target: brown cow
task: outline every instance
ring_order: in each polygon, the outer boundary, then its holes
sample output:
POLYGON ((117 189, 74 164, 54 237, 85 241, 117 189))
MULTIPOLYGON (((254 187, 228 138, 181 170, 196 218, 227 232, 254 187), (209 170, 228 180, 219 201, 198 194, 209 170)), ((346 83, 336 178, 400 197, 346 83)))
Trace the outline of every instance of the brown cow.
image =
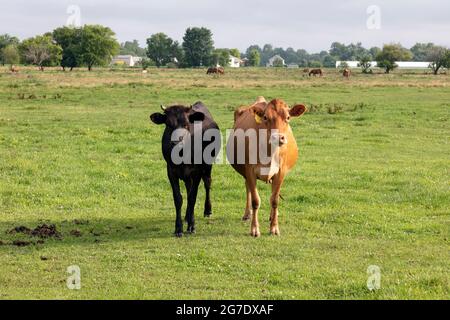
POLYGON ((13 73, 18 73, 19 71, 19 69, 14 65, 13 64, 10 68, 10 71, 13 73))
POLYGON ((309 76, 311 76, 311 74, 315 76, 318 75, 323 76, 323 73, 321 69, 313 69, 309 72, 309 76))
POLYGON ((225 71, 224 72, 224 68, 220 67, 210 67, 209 69, 208 67, 207 74, 215 74, 224 75, 225 71))
POLYGON ((301 116, 306 110, 305 106, 301 104, 289 108, 285 102, 279 99, 275 99, 268 103, 260 96, 252 106, 239 108, 235 113, 235 119, 234 130, 230 136, 227 147, 227 157, 234 169, 245 178, 247 192, 245 213, 242 220, 246 220, 252 217, 251 226, 251 235, 255 237, 260 236, 258 217, 258 211, 260 204, 260 199, 256 186, 257 179, 272 184, 272 195, 270 199, 271 206, 270 221, 270 234, 279 235, 278 218, 278 206, 281 186, 288 171, 294 167, 298 157, 298 148, 289 123, 291 117, 301 116), (264 152, 260 155, 261 149, 270 151, 270 157, 264 152), (240 139, 242 143, 238 144, 240 139))
POLYGON ((351 72, 350 70, 346 68, 346 69, 343 70, 343 76, 347 78, 348 80, 349 76, 350 78, 351 72))

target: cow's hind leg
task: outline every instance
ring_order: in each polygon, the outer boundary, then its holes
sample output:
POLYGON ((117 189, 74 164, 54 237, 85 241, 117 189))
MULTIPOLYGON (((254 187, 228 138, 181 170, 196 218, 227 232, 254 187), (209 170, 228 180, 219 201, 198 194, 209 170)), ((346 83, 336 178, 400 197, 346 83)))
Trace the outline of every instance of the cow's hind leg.
POLYGON ((250 219, 252 215, 252 198, 250 189, 249 189, 247 181, 245 182, 246 186, 246 206, 244 215, 242 218, 242 220, 246 221, 250 219))
POLYGON ((179 180, 177 176, 173 173, 169 167, 167 168, 168 176, 169 180, 172 188, 174 204, 175 205, 176 213, 175 231, 174 233, 176 237, 181 237, 183 233, 183 224, 181 216, 181 210, 183 199, 182 201, 182 196, 180 191, 179 180))
POLYGON ((199 184, 201 180, 201 176, 197 177, 195 176, 193 177, 192 177, 190 189, 188 192, 188 202, 186 212, 187 221, 188 225, 187 232, 191 233, 195 233, 195 225, 194 212, 197 195, 198 189, 199 184))
POLYGON ((212 213, 212 209, 210 197, 211 181, 212 181, 211 176, 211 174, 212 166, 208 166, 207 170, 205 172, 202 177, 204 183, 205 191, 205 198, 204 213, 204 217, 210 217, 212 213))

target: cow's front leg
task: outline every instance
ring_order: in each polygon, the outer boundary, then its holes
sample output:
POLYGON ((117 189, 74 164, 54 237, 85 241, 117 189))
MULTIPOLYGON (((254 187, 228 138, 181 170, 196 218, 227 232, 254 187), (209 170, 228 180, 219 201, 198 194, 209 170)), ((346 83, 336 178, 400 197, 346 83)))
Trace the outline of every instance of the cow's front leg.
POLYGON ((179 181, 178 177, 168 165, 167 169, 168 177, 172 188, 174 204, 175 205, 176 213, 175 231, 174 233, 176 237, 182 237, 183 233, 183 225, 181 215, 181 210, 183 199, 182 201, 182 196, 180 190, 179 181))
POLYGON ((284 179, 284 175, 278 174, 273 178, 272 187, 272 194, 270 200, 271 209, 270 218, 270 234, 275 235, 280 235, 280 233, 278 223, 278 210, 280 191, 282 183, 284 179))
POLYGON ((188 202, 186 212, 187 221, 188 225, 187 232, 191 233, 195 233, 195 225, 194 212, 197 195, 198 189, 199 184, 201 180, 201 177, 193 177, 191 181, 191 184, 190 189, 188 195, 188 202))
POLYGON ((259 225, 258 218, 258 212, 260 204, 260 198, 258 192, 256 188, 256 176, 253 174, 248 174, 247 177, 248 188, 249 188, 251 195, 252 210, 251 231, 251 235, 255 237, 259 237, 260 235, 259 225))

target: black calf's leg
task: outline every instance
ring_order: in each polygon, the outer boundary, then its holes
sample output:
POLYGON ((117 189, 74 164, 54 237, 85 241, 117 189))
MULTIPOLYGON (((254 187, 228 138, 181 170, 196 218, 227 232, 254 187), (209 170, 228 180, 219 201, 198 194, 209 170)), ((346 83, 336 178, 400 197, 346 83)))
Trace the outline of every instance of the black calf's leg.
POLYGON ((174 203, 176 211, 175 234, 175 236, 180 237, 182 236, 183 232, 183 223, 181 217, 181 210, 183 199, 182 201, 182 196, 180 191, 179 180, 177 176, 173 173, 169 167, 168 166, 167 171, 169 180, 172 188, 173 196, 174 203))
POLYGON ((188 196, 188 201, 186 213, 188 226, 187 232, 194 233, 195 233, 195 225, 194 212, 197 195, 199 183, 200 183, 201 177, 192 177, 192 183, 188 196))
POLYGON ((204 183, 206 198, 205 196, 204 215, 205 217, 209 217, 212 213, 212 209, 210 197, 211 181, 211 167, 209 167, 209 170, 204 174, 202 178, 204 183))

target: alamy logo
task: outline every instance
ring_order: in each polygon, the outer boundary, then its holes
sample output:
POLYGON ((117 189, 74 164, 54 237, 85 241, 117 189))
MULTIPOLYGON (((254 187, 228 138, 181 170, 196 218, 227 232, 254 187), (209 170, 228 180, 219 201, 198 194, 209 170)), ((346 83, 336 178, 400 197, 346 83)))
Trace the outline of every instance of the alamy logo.
POLYGON ((69 14, 69 18, 68 16, 66 23, 66 26, 75 27, 81 27, 81 10, 79 6, 77 5, 69 5, 66 11, 67 14, 69 14))

